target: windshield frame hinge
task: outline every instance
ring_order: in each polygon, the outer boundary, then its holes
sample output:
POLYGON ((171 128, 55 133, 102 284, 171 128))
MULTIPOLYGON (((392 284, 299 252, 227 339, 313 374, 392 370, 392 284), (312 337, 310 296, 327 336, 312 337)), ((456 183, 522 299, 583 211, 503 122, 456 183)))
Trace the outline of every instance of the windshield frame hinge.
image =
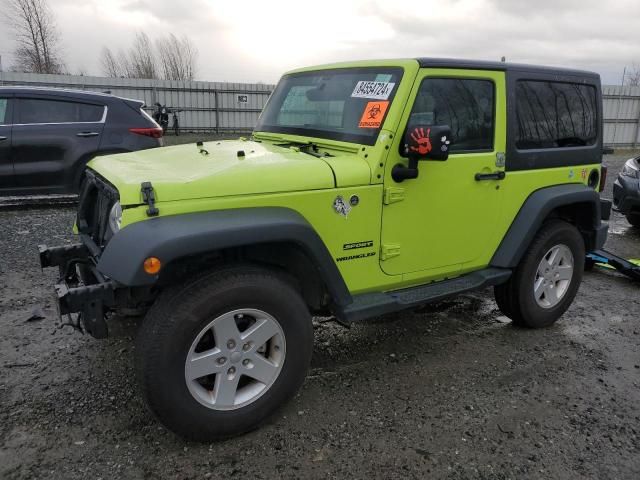
POLYGON ((147 181, 141 183, 141 187, 142 201, 150 207, 146 211, 147 216, 152 217, 159 215, 159 209, 155 205, 156 200, 154 190, 152 183, 147 181))

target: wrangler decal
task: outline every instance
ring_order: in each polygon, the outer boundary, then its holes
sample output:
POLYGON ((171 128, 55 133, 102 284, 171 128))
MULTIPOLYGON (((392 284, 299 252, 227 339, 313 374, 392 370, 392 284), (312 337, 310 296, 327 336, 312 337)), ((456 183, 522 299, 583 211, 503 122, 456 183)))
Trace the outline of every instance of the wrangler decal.
POLYGON ((336 258, 337 263, 338 262, 365 258, 373 256, 377 255, 376 254, 376 252, 367 252, 369 253, 364 253, 356 255, 353 255, 341 257, 336 258))

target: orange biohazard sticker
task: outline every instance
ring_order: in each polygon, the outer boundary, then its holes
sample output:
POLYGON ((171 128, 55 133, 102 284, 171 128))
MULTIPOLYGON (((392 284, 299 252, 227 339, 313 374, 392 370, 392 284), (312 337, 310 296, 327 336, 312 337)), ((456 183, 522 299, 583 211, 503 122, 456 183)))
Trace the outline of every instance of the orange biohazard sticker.
POLYGON ((365 109, 358 125, 359 128, 380 128, 384 115, 389 104, 389 101, 372 101, 367 103, 365 109))

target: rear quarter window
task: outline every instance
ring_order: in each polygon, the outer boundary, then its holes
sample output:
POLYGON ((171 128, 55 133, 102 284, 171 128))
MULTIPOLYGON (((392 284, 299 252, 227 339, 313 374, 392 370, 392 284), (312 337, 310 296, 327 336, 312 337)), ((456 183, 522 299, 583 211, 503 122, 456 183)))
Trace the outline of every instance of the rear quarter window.
POLYGON ((569 147, 589 146, 595 144, 598 137, 597 108, 597 90, 591 85, 561 82, 519 80, 516 87, 516 113, 517 121, 516 148, 520 150, 541 149, 553 149, 569 147))
POLYGON ((17 123, 22 124, 55 123, 100 122, 102 120, 105 106, 78 102, 44 99, 21 98, 18 102, 18 106, 17 123))

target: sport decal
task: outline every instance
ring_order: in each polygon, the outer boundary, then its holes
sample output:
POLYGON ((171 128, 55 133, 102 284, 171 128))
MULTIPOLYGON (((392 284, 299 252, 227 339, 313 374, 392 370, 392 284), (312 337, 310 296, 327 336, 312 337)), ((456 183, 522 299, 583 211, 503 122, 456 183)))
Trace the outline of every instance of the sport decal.
POLYGON ((348 250, 364 248, 369 248, 373 247, 374 243, 373 241, 360 241, 362 242, 348 243, 343 245, 343 250, 348 250))
POLYGON ((359 98, 363 98, 383 100, 387 100, 395 85, 393 82, 373 81, 358 81, 350 97, 359 98))
POLYGON ((389 103, 388 101, 377 102, 368 102, 358 125, 359 128, 380 128, 385 113, 388 107, 389 103))

